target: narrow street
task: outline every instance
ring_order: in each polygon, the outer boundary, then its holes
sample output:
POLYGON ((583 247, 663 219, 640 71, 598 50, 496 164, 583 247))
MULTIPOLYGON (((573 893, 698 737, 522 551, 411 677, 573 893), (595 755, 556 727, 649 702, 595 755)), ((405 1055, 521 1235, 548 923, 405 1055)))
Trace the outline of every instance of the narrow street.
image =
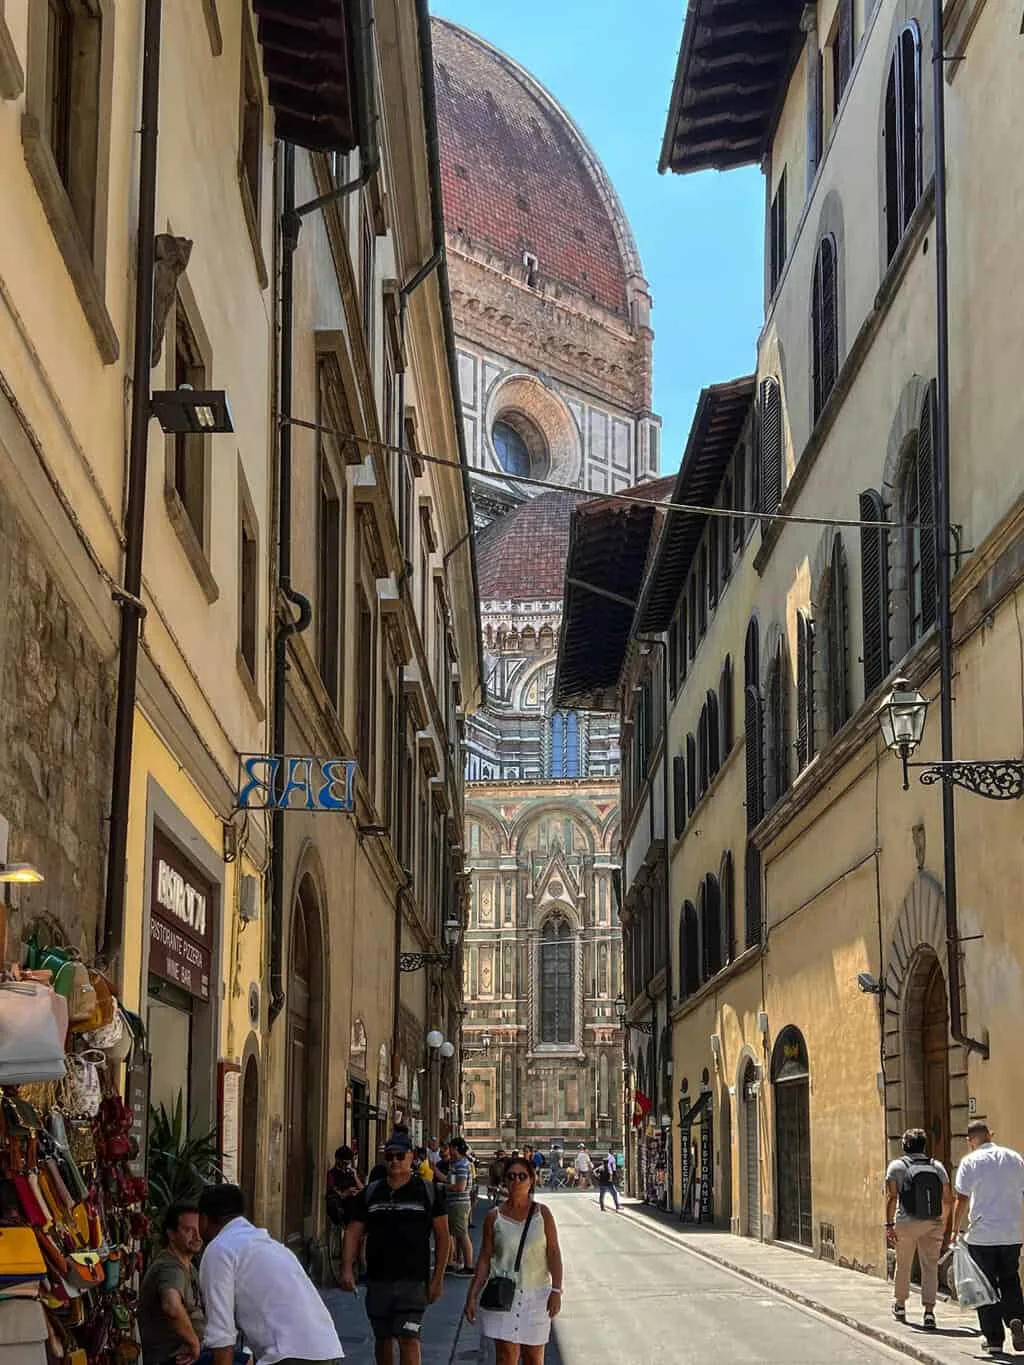
POLYGON ((761 1365, 873 1365, 907 1358, 683 1250, 626 1217, 600 1211, 594 1195, 550 1198, 559 1227, 565 1261, 565 1309, 558 1319, 546 1360, 564 1365, 620 1365, 670 1360, 687 1364, 710 1361, 757 1362, 761 1365))

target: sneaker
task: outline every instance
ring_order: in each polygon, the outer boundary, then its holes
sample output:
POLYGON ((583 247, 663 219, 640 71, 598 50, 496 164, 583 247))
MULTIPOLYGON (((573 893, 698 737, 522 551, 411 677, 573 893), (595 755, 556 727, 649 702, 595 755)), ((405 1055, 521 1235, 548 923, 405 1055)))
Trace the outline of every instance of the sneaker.
POLYGON ((1015 1351, 1024 1352, 1024 1322, 1020 1319, 1012 1319, 1009 1324, 1012 1342, 1015 1351))
POLYGON ((893 1302, 892 1307, 892 1316, 900 1323, 906 1323, 906 1311, 905 1304, 893 1302))
POLYGON ((925 1309, 923 1316, 923 1327, 928 1330, 935 1330, 937 1325, 934 1311, 931 1309, 925 1309))
POLYGON ((1002 1354, 1004 1351, 1004 1345, 1002 1341, 996 1343, 985 1340, 983 1344, 985 1350, 991 1354, 1002 1354))

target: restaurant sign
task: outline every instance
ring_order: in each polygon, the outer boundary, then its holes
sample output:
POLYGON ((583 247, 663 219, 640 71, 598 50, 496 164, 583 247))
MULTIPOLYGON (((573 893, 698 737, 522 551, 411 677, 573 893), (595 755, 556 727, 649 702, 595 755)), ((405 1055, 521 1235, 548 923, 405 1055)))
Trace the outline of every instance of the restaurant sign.
POLYGON ((353 812, 355 808, 356 778, 358 766, 355 760, 309 756, 256 754, 243 754, 240 758, 237 809, 299 810, 313 812, 353 812))
POLYGON ((153 833, 149 971, 201 1000, 209 999, 213 941, 214 889, 210 883, 176 847, 158 831, 153 833))

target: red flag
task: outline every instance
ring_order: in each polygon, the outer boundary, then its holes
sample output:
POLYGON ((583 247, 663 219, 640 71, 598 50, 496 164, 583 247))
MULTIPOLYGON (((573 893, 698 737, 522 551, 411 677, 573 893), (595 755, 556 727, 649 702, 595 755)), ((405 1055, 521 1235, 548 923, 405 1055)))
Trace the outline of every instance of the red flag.
POLYGON ((634 1100, 632 1120, 632 1126, 636 1128, 642 1127, 644 1120, 651 1109, 653 1102, 642 1092, 637 1089, 634 1093, 634 1100))

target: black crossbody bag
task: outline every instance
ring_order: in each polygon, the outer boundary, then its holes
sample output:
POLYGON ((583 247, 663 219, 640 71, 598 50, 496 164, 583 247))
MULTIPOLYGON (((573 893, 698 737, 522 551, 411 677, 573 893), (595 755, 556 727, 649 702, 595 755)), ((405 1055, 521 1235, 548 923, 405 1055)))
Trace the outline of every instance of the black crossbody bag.
MULTIPOLYGON (((517 1280, 506 1276, 491 1276, 484 1287, 480 1300, 480 1307, 485 1310, 504 1312, 510 1310, 515 1296, 517 1280)), ((536 1210, 536 1204, 532 1203, 523 1227, 514 1267, 514 1274, 518 1276, 526 1239, 532 1218, 536 1210)))

